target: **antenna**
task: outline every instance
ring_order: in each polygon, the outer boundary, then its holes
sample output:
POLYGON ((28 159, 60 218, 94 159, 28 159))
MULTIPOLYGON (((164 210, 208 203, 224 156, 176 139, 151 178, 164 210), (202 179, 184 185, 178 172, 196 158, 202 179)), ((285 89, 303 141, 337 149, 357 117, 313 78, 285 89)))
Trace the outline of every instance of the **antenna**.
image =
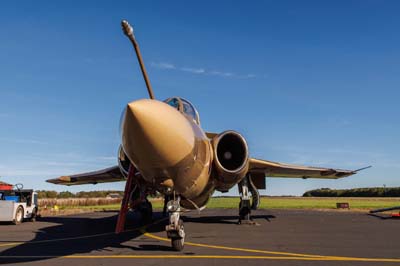
POLYGON ((372 167, 372 165, 365 167, 352 171, 354 172, 358 172, 372 167))
POLYGON ((145 68, 138 44, 135 38, 132 27, 127 20, 122 20, 121 23, 124 34, 129 38, 134 47, 139 63, 146 85, 149 95, 150 99, 155 99, 151 85, 145 68))

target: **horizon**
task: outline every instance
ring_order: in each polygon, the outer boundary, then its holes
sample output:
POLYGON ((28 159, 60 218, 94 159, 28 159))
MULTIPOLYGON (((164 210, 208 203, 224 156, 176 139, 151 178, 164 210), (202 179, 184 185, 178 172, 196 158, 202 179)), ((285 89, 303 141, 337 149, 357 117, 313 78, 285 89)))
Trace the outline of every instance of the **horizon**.
MULTIPOLYGON (((301 195, 276 195, 260 194, 261 197, 324 197, 328 198, 331 197, 337 198, 335 197, 356 198, 368 198, 379 197, 390 198, 397 197, 395 196, 305 196, 303 195, 310 191, 319 190, 330 190, 334 191, 339 190, 353 190, 351 189, 341 189, 321 188, 318 188, 306 191, 301 195)), ((124 190, 100 190, 80 191, 72 192, 67 189, 68 190, 56 191, 59 195, 59 193, 64 193, 66 192, 76 194, 80 193, 95 192, 111 192, 109 193, 116 192, 124 192, 124 190)), ((231 193, 215 193, 211 196, 214 197, 239 197, 239 195, 235 195, 231 193)), ((384 186, 386 187, 366 187, 352 188, 355 189, 378 189, 382 188, 386 190, 387 189, 399 189, 400 187, 388 187, 384 186)), ((36 192, 52 192, 56 190, 54 190, 36 190, 36 192)), ((159 195, 155 197, 162 197, 162 195, 159 195)))

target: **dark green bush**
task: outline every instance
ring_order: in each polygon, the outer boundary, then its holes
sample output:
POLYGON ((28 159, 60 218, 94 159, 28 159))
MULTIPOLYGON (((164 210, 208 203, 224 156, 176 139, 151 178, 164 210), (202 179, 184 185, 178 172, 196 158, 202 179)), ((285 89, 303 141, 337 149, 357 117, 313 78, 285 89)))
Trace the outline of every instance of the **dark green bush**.
POLYGON ((335 190, 327 188, 324 188, 307 191, 303 194, 303 197, 400 197, 400 187, 391 187, 387 188, 379 187, 373 187, 371 188, 365 188, 345 189, 341 189, 335 190))

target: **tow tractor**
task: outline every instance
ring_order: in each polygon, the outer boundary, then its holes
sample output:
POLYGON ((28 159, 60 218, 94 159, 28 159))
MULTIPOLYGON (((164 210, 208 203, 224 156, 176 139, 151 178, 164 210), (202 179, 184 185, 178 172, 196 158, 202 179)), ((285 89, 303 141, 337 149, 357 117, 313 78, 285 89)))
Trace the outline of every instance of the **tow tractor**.
POLYGON ((0 222, 11 222, 14 224, 21 224, 24 220, 35 221, 38 213, 38 197, 37 193, 30 189, 21 189, 23 188, 21 184, 17 184, 16 189, 6 190, 0 190, 0 222))

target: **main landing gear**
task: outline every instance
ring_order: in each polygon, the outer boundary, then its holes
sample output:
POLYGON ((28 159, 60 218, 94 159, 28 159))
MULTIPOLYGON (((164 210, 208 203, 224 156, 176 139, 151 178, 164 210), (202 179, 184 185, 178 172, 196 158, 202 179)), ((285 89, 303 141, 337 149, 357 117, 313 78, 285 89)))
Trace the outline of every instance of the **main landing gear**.
POLYGON ((118 234, 124 231, 126 216, 129 209, 135 210, 139 211, 141 215, 141 219, 143 224, 147 224, 151 222, 153 213, 152 208, 152 204, 148 201, 146 187, 142 185, 134 179, 136 171, 132 164, 129 168, 129 170, 125 187, 124 195, 122 200, 115 231, 118 234))
POLYGON ((141 216, 141 220, 143 224, 148 224, 152 222, 153 213, 152 206, 151 202, 146 198, 145 201, 141 202, 137 209, 140 212, 141 216))
POLYGON ((179 196, 175 199, 170 200, 167 204, 167 209, 169 213, 169 223, 166 227, 167 237, 172 240, 171 241, 171 245, 172 247, 175 251, 179 251, 183 250, 184 246, 185 238, 185 233, 184 229, 183 222, 180 218, 180 213, 181 209, 180 204, 180 198, 179 196))
POLYGON ((239 211, 239 219, 238 224, 259 225, 251 219, 251 210, 255 210, 258 208, 260 200, 259 199, 260 197, 257 189, 254 185, 251 179, 250 175, 246 175, 243 179, 238 185, 239 192, 240 196, 239 211), (252 203, 251 201, 252 198, 252 203))

